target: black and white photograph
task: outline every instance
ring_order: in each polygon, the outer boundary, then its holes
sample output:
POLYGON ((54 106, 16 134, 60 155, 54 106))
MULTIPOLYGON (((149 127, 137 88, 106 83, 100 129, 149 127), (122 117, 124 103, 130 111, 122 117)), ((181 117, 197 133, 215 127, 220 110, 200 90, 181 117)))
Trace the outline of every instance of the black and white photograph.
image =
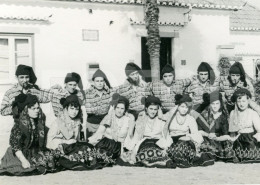
POLYGON ((260 0, 0 0, 0 185, 129 185, 230 184, 260 184, 260 0))

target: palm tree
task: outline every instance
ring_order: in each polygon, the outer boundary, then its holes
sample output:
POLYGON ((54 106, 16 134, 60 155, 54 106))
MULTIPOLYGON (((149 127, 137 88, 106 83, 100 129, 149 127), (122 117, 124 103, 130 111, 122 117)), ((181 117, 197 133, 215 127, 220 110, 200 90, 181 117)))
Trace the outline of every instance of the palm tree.
POLYGON ((145 18, 145 22, 148 35, 146 44, 148 47, 148 52, 150 56, 151 74, 152 80, 159 80, 160 78, 160 52, 160 44, 159 27, 158 23, 159 19, 159 10, 157 2, 157 0, 145 0, 144 6, 145 18))

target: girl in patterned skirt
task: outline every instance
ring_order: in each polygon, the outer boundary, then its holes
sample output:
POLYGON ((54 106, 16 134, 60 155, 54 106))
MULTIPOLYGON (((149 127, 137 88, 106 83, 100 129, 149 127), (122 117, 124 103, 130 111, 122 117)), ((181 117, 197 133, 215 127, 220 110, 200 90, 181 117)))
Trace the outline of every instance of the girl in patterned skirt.
POLYGON ((203 136, 204 141, 201 146, 201 150, 206 152, 210 152, 214 157, 217 160, 222 160, 226 161, 232 158, 233 154, 231 137, 229 136, 228 129, 229 125, 228 124, 228 113, 224 106, 222 98, 222 94, 217 91, 215 91, 210 94, 203 94, 204 104, 209 104, 209 106, 201 113, 204 118, 207 122, 198 121, 198 126, 199 130, 203 136))
POLYGON ((89 138, 89 143, 93 144, 98 151, 103 154, 109 157, 110 160, 104 162, 104 166, 110 166, 116 163, 122 164, 129 161, 129 153, 127 148, 130 143, 133 136, 133 131, 135 122, 132 114, 127 113, 129 105, 129 100, 124 97, 117 94, 114 94, 111 102, 112 108, 109 113, 102 121, 97 131, 94 135, 89 138))
POLYGON ((59 163, 63 168, 71 170, 87 170, 96 169, 101 167, 98 162, 98 158, 100 157, 93 146, 84 142, 80 142, 79 137, 80 128, 82 121, 81 107, 81 103, 76 95, 71 95, 64 98, 62 98, 60 102, 63 106, 63 111, 59 115, 55 122, 51 125, 48 133, 47 146, 49 149, 56 150, 60 151, 61 155, 59 159, 59 163))
POLYGON ((231 133, 231 137, 234 142, 233 145, 233 149, 235 153, 234 157, 233 162, 244 163, 260 162, 260 118, 258 114, 254 110, 249 108, 249 103, 251 100, 252 94, 246 89, 242 88, 237 90, 236 90, 231 99, 235 104, 235 109, 231 112, 230 116, 229 127, 229 132, 231 133))
POLYGON ((139 114, 138 118, 136 122, 135 132, 133 140, 132 140, 135 145, 132 151, 132 161, 135 161, 137 164, 148 167, 158 167, 162 168, 169 167, 174 167, 172 161, 167 155, 166 151, 162 148, 160 142, 163 137, 163 129, 165 125, 165 121, 163 121, 159 118, 158 114, 161 103, 160 99, 154 96, 149 96, 144 99, 145 108, 145 112, 139 114))
POLYGON ((167 151, 169 156, 178 167, 185 168, 193 166, 206 166, 214 164, 214 160, 210 154, 201 152, 199 150, 200 146, 203 141, 202 136, 198 130, 197 124, 195 120, 189 113, 192 107, 192 100, 187 93, 183 95, 175 95, 175 102, 178 106, 177 108, 168 119, 164 129, 164 137, 168 146, 170 145, 167 151))
POLYGON ((42 111, 39 105, 39 102, 36 96, 29 94, 21 94, 16 97, 14 102, 12 106, 12 110, 14 118, 15 123, 11 131, 10 139, 10 143, 11 147, 8 148, 6 152, 1 161, 0 170, 0 175, 32 175, 43 174, 47 172, 53 172, 57 170, 56 161, 58 160, 59 154, 52 151, 47 150, 45 145, 46 137, 45 116, 42 111))

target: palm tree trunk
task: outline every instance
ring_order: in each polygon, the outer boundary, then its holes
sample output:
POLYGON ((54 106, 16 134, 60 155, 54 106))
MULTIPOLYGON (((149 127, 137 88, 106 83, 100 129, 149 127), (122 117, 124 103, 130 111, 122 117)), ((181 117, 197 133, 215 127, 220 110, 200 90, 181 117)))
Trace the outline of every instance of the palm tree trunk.
POLYGON ((145 20, 148 36, 147 40, 148 52, 150 56, 151 74, 152 79, 153 81, 161 79, 160 78, 160 52, 160 45, 159 26, 158 22, 159 20, 159 10, 157 2, 157 0, 145 0, 145 6, 144 4, 145 14, 145 20))

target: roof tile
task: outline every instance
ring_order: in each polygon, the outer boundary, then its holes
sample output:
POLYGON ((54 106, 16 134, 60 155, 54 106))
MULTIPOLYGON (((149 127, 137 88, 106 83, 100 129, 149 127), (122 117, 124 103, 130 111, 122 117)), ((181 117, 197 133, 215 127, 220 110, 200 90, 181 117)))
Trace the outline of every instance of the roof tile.
POLYGON ((251 31, 260 31, 260 10, 253 6, 249 4, 247 4, 242 8, 244 9, 234 12, 232 12, 230 16, 230 29, 234 31, 240 30, 251 31))

